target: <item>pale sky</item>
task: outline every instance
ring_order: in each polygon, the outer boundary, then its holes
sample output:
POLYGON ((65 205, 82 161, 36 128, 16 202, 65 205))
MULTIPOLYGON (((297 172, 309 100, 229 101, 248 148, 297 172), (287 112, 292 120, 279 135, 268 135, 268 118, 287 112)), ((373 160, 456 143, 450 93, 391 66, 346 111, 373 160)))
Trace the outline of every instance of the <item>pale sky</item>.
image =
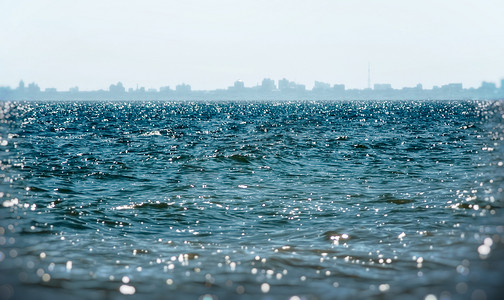
POLYGON ((312 87, 315 80, 333 84, 342 83, 348 88, 367 88, 369 62, 372 83, 390 83, 395 88, 423 83, 424 88, 460 81, 466 87, 477 87, 484 81, 499 83, 504 77, 504 1, 500 0, 283 0, 137 0, 0 0, 0 86, 16 87, 20 80, 38 83, 42 89, 53 86, 62 91, 77 85, 82 90, 107 89, 111 83, 122 82, 126 88, 140 86, 148 88, 171 87, 184 82, 192 85, 193 90, 226 88, 239 78, 248 86, 254 86, 264 78, 279 79, 284 78, 312 87))

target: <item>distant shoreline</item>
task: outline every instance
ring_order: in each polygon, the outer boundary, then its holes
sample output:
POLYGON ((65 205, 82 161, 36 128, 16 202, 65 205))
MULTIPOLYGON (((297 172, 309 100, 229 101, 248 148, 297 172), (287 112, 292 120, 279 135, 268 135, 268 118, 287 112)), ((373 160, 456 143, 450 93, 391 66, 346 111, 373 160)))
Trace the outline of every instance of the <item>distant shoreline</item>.
POLYGON ((9 87, 0 87, 0 100, 111 100, 156 100, 175 101, 198 100, 281 100, 289 101, 300 100, 504 100, 504 80, 501 81, 500 88, 493 83, 485 82, 478 88, 464 89, 460 83, 452 83, 430 89, 423 89, 421 83, 414 87, 408 87, 400 89, 393 89, 390 84, 375 84, 374 88, 360 89, 345 89, 345 85, 339 84, 332 85, 318 82, 312 90, 306 90, 304 86, 285 80, 278 81, 278 86, 273 80, 265 79, 262 84, 254 87, 245 87, 241 81, 235 82, 233 86, 226 89, 208 90, 191 90, 191 86, 186 84, 177 85, 175 89, 164 87, 159 89, 131 88, 126 90, 120 82, 110 85, 109 90, 86 91, 79 91, 78 87, 72 88, 68 91, 58 91, 54 88, 47 88, 43 92, 37 84, 31 83, 25 87, 23 80, 15 90, 9 87))

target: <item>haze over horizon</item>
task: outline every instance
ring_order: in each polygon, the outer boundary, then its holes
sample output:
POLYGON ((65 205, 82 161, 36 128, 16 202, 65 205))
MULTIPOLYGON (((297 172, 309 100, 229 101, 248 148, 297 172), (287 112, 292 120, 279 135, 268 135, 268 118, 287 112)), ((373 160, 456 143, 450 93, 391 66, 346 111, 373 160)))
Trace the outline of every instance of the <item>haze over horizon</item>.
POLYGON ((364 0, 355 1, 303 0, 281 1, 247 0, 238 2, 227 0, 204 1, 200 0, 176 1, 117 1, 8 0, 0 2, 0 86, 16 87, 21 80, 38 83, 42 89, 52 87, 62 91, 77 85, 82 90, 107 89, 110 84, 120 81, 128 88, 137 85, 152 88, 188 83, 196 90, 210 90, 229 87, 237 79, 243 80, 246 86, 254 86, 266 78, 277 79, 286 78, 311 88, 315 80, 336 84, 344 84, 349 88, 367 88, 368 63, 371 63, 371 83, 390 83, 395 88, 423 84, 425 88, 455 82, 461 83, 466 87, 479 87, 482 81, 499 82, 504 76, 504 41, 502 37, 504 2, 495 0, 469 1, 378 1, 364 0))

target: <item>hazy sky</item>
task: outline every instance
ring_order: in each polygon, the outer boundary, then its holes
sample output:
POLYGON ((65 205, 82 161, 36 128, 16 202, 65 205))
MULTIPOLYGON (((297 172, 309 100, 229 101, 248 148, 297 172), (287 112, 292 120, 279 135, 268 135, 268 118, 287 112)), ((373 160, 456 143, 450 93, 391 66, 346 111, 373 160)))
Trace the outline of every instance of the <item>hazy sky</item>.
POLYGON ((192 84, 193 89, 225 88, 240 78, 248 86, 254 86, 266 77, 277 80, 284 77, 312 88, 314 80, 344 84, 349 88, 363 88, 367 86, 368 61, 371 65, 371 83, 390 83, 396 88, 423 83, 426 88, 451 82, 462 82, 465 87, 478 87, 482 81, 500 82, 504 75, 504 0, 389 0, 283 0, 140 0, 136 1, 116 0, 0 0, 0 86, 16 87, 22 78, 26 83, 35 81, 43 88, 52 87, 64 90, 77 85, 81 90, 108 89, 109 84, 121 81, 127 87, 143 86, 147 88, 172 87, 183 82, 192 84))

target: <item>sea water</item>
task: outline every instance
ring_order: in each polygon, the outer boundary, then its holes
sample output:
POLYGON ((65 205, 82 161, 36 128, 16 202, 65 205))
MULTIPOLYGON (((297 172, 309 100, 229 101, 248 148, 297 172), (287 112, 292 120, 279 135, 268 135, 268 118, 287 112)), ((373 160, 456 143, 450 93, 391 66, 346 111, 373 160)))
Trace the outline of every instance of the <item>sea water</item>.
POLYGON ((504 283, 504 224, 502 208, 504 204, 504 103, 500 101, 385 101, 203 102, 0 102, 0 296, 4 299, 381 299, 497 299, 504 283))

